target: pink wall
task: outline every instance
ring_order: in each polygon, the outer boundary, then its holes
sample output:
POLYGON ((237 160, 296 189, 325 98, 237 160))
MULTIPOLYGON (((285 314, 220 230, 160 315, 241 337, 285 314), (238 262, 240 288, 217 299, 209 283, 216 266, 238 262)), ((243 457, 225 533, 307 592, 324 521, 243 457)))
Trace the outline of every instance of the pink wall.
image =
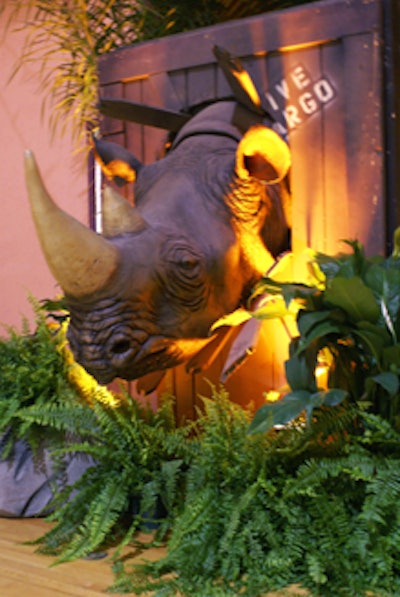
MULTIPOLYGON (((86 165, 83 156, 73 156, 74 147, 68 135, 51 140, 47 112, 41 117, 43 94, 38 87, 37 63, 26 64, 12 81, 8 81, 23 44, 24 33, 8 31, 5 35, 7 12, 0 17, 0 165, 0 324, 20 326, 22 315, 32 319, 32 311, 26 296, 31 293, 36 299, 53 298, 59 290, 43 259, 30 214, 23 173, 23 155, 26 148, 33 149, 48 190, 59 205, 82 222, 88 223, 88 198, 86 165)), ((0 337, 4 331, 0 326, 0 337)))

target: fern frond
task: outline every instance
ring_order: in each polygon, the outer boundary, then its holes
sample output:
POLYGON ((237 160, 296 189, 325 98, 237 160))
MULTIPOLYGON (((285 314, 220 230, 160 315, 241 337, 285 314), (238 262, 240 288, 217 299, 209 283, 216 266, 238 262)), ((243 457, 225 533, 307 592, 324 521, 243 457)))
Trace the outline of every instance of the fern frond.
POLYGON ((127 497, 125 489, 123 486, 124 479, 118 479, 114 476, 110 475, 107 480, 105 485, 99 493, 96 499, 92 499, 90 506, 83 520, 71 539, 68 546, 62 550, 55 563, 60 563, 70 561, 77 558, 82 557, 95 550, 101 545, 105 538, 111 531, 121 514, 127 508, 127 497))

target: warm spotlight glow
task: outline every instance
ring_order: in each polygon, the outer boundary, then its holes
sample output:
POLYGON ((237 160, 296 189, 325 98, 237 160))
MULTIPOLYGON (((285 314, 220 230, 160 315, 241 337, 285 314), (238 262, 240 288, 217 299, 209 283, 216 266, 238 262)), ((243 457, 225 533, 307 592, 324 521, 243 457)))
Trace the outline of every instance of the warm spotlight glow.
POLYGON ((328 390, 329 384, 329 375, 330 365, 332 362, 332 356, 329 350, 325 348, 319 352, 317 359, 317 365, 315 369, 315 375, 318 388, 324 390, 328 390))
POLYGON ((55 332, 56 344, 58 350, 66 363, 68 380, 77 391, 89 404, 98 401, 113 407, 118 407, 121 401, 105 386, 100 385, 83 367, 76 362, 67 342, 66 335, 68 323, 65 321, 61 324, 50 323, 49 326, 55 332))
POLYGON ((265 393, 265 401, 268 402, 274 402, 278 401, 281 397, 281 393, 279 391, 275 390, 271 390, 265 393))
POLYGON ((317 385, 319 389, 327 390, 328 388, 328 379, 329 369, 330 368, 325 365, 318 365, 315 370, 315 376, 317 381, 317 385))

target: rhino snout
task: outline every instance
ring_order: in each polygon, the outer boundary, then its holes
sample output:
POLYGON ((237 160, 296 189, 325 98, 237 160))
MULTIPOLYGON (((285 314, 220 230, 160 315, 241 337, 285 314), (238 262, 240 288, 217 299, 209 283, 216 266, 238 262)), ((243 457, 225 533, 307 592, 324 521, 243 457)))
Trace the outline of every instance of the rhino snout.
POLYGON ((125 367, 127 362, 132 360, 138 352, 140 347, 135 339, 134 342, 128 334, 120 333, 116 333, 109 341, 106 348, 107 356, 111 365, 117 370, 125 367))

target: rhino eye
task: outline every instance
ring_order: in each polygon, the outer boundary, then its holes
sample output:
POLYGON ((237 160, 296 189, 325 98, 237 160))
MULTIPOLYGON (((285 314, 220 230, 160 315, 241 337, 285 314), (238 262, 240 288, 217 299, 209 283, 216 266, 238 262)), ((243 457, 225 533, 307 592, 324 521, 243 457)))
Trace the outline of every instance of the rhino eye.
POLYGON ((179 267, 188 272, 192 271, 197 267, 199 266, 199 259, 198 259, 193 256, 188 256, 181 258, 178 263, 179 267))
POLYGON ((167 294, 170 298, 193 309, 200 307, 205 297, 205 290, 206 270, 203 256, 192 246, 171 240, 166 244, 163 259, 166 266, 162 276, 167 294))
POLYGON ((190 270, 194 269, 197 265, 198 264, 198 260, 194 259, 186 259, 182 261, 181 261, 180 265, 183 269, 190 270))

